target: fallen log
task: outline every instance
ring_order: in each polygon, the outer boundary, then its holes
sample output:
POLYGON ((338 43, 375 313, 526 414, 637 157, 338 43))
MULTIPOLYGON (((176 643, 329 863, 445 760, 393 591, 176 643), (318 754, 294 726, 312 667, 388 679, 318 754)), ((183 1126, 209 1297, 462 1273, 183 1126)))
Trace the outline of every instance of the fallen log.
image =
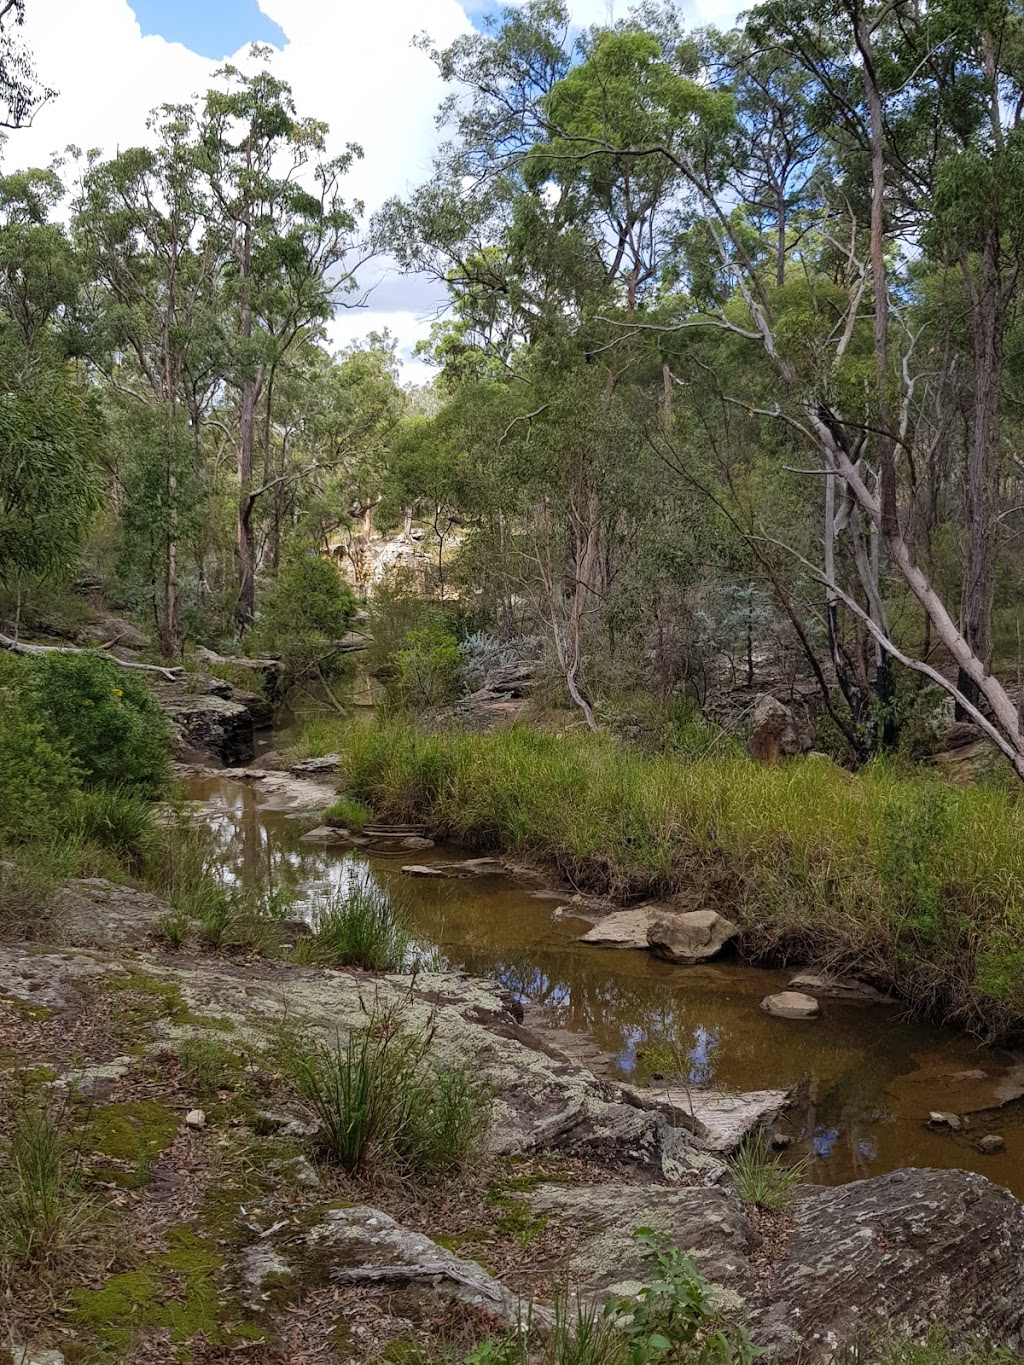
MULTIPOLYGON (((21 656, 37 656, 49 653, 65 653, 74 654, 86 652, 79 647, 68 645, 41 645, 22 642, 0 633, 0 649, 21 656)), ((182 667, 167 667, 123 660, 112 654, 106 653, 119 668, 160 674, 169 682, 181 681, 186 676, 182 667)))

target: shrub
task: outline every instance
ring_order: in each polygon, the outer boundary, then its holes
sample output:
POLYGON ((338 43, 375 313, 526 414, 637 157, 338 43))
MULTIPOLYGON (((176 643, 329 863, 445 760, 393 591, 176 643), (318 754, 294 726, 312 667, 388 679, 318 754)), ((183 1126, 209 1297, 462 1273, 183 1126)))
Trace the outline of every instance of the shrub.
POLYGON ((792 1199, 796 1189, 806 1174, 808 1163, 806 1159, 788 1163, 778 1152, 773 1152, 764 1133, 760 1132, 745 1140, 728 1164, 744 1201, 767 1210, 776 1210, 786 1206, 792 1199))
POLYGON ((685 1254, 649 1228, 641 1228, 634 1233, 643 1248, 643 1258, 652 1268, 651 1282, 633 1298, 612 1298, 605 1307, 605 1315, 616 1320, 630 1342, 630 1365, 650 1365, 651 1361, 685 1362, 689 1365, 750 1365, 763 1353, 753 1344, 743 1320, 726 1316, 717 1294, 701 1275, 692 1256, 685 1254))
POLYGON ((319 1124, 319 1143, 324 1156, 355 1175, 372 1168, 392 1169, 404 1177, 421 1183, 437 1183, 465 1169, 478 1155, 489 1123, 489 1102, 463 1065, 440 1062, 433 1053, 431 1034, 410 1035, 395 1012, 374 1016, 368 1027, 350 1032, 343 1041, 339 1035, 331 1044, 298 1044, 285 1062, 297 1088, 313 1109, 319 1124))
POLYGON ((35 713, 24 687, 30 672, 27 664, 0 655, 0 843, 19 844, 32 840, 47 841, 52 840, 63 821, 63 807, 79 786, 81 772, 64 741, 35 713))
POLYGON ((353 966, 372 971, 399 971, 406 965, 411 947, 411 936, 404 915, 396 909, 388 895, 373 884, 337 892, 314 903, 312 910, 313 932, 299 941, 297 952, 300 961, 335 967, 353 966))
POLYGON ((311 549, 293 553, 285 561, 266 592, 263 609, 253 642, 256 647, 281 660, 283 668, 279 689, 284 693, 306 681, 336 677, 347 668, 345 657, 335 647, 348 630, 355 612, 355 599, 332 562, 311 549))
POLYGON ((75 1252, 85 1238, 93 1211, 91 1203, 82 1192, 79 1179, 79 1151, 70 1134, 65 1112, 54 1110, 31 1097, 23 1096, 16 1106, 9 1138, 0 1156, 0 1279, 6 1283, 21 1270, 44 1277, 75 1252))
POLYGON ((53 732, 63 737, 73 758, 82 770, 87 785, 100 784, 129 787, 154 798, 163 792, 169 772, 170 726, 145 684, 98 650, 84 650, 78 653, 51 653, 32 661, 30 685, 36 712, 53 732))
POLYGON ((402 647, 395 655, 398 694, 405 705, 418 708, 440 705, 453 699, 458 693, 458 680, 461 658, 458 644, 454 636, 438 624, 427 624, 406 634, 402 647))

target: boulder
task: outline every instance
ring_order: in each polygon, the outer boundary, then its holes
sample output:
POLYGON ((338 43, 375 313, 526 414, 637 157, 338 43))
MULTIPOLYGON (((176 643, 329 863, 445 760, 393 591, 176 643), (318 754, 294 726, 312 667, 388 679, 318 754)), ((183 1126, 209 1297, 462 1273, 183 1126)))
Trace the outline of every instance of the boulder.
POLYGON ((780 1361, 831 1361, 847 1345, 893 1329, 920 1338, 935 1323, 947 1324, 958 1338, 981 1337, 1019 1349, 1024 1329, 1024 1208, 1008 1191, 971 1172, 907 1169, 834 1188, 820 1189, 796 1200, 787 1214, 788 1232, 759 1310, 753 1315, 751 1334, 780 1361))
POLYGON ((770 694, 762 694, 756 701, 752 718, 748 746, 751 758, 767 762, 777 761, 782 757, 803 752, 811 747, 812 737, 798 721, 792 710, 770 694))
POLYGON ((132 651, 147 649, 151 643, 150 638, 133 624, 118 617, 109 616, 83 626, 76 632, 76 638, 79 643, 97 642, 112 647, 117 647, 132 651))
POLYGON ((673 963, 691 965, 717 955, 728 941, 738 932, 736 926, 713 910, 704 910, 680 914, 664 915, 650 922, 647 933, 647 942, 656 955, 673 963))
POLYGON ((254 722, 252 714, 244 704, 211 693, 206 695, 179 694, 163 698, 161 704, 178 731, 181 747, 188 751, 212 754, 228 767, 244 766, 251 761, 254 753, 254 722))
POLYGON ((712 1151, 721 1153, 733 1151, 752 1132, 773 1123, 789 1099, 789 1091, 781 1089, 739 1093, 734 1094, 720 1091, 657 1086, 646 1088, 624 1084, 620 1089, 623 1100, 640 1108, 657 1110, 667 1114, 696 1136, 712 1151))
POLYGON ((836 976, 825 972, 803 971, 791 980, 787 989, 811 995, 818 998, 827 998, 859 1002, 881 1004, 892 1003, 891 998, 867 983, 854 978, 836 976))
POLYGON ((981 1138, 976 1145, 978 1151, 984 1154, 995 1154, 1002 1151, 1005 1146, 1005 1140, 1001 1135, 995 1134, 990 1134, 981 1138))
POLYGON ((811 996, 797 991, 788 990, 783 992, 765 997, 762 1003, 762 1009, 776 1017, 794 1020, 812 1019, 820 1013, 819 1002, 811 996))
POLYGON ((600 920, 585 934, 578 939, 580 943, 599 946, 638 949, 648 949, 648 933, 652 925, 664 912, 653 906, 641 906, 635 908, 612 912, 600 920))

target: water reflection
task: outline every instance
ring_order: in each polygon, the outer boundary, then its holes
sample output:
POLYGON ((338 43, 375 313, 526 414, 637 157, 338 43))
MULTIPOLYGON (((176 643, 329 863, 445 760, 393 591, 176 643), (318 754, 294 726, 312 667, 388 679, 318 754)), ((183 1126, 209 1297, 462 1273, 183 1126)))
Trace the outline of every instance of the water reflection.
POLYGON ((520 1000, 541 1007, 554 1025, 593 1038, 624 1079, 669 1070, 694 1084, 742 1090, 800 1085, 798 1101, 787 1117, 787 1127, 810 1160, 810 1179, 832 1184, 908 1165, 975 1168, 1024 1195, 1024 1129, 1019 1102, 992 1115, 976 1111, 993 1102, 993 1073, 1011 1074, 1014 1060, 981 1050, 969 1037, 907 1023, 890 1009, 829 1001, 820 1020, 799 1024, 765 1016, 759 1001, 786 983, 786 975, 722 962, 694 968, 677 968, 641 953, 583 947, 575 941, 584 926, 570 917, 552 921, 554 904, 501 876, 446 881, 403 876, 399 862, 300 842, 308 823, 283 811, 260 809, 258 790, 225 779, 198 783, 192 795, 207 801, 222 874, 231 881, 262 882, 293 898, 297 914, 326 892, 374 880, 402 902, 421 941, 454 967, 494 979, 520 1000), (930 1108, 972 1113, 971 1127, 960 1134, 937 1133, 924 1125, 930 1108), (981 1156, 974 1147, 978 1136, 995 1130, 1005 1135, 1006 1149, 996 1156, 981 1156))

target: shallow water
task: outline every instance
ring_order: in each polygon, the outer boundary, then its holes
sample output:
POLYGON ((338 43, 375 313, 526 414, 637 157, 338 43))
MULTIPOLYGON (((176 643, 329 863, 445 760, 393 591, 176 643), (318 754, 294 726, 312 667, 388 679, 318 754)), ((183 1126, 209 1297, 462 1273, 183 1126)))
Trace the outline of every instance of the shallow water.
POLYGON ((998 1085, 1013 1079, 1024 1058, 983 1048, 964 1034, 907 1022, 895 1007, 824 1001, 820 1019, 801 1023, 768 1017, 759 1007, 762 997, 784 986, 791 975, 720 960, 702 967, 673 967, 644 952, 584 947, 574 940, 587 926, 575 918, 551 919, 559 900, 536 898, 531 885, 500 875, 453 880, 418 879, 401 873, 401 862, 447 860, 460 854, 440 849, 392 858, 302 844, 300 837, 313 819, 262 807, 259 788, 219 777, 193 781, 190 794, 203 802, 216 837, 226 878, 267 879, 298 898, 299 907, 320 892, 371 877, 402 901, 422 942, 437 948, 450 965, 495 980, 543 1011, 553 1025, 587 1036, 612 1058, 610 1069, 622 1077, 643 1079, 644 1045, 668 1038, 677 1056, 686 1057, 692 1084, 743 1090, 788 1087, 805 1079, 800 1105, 791 1109, 784 1124, 810 1159, 809 1179, 833 1185, 904 1166, 962 1167, 979 1171, 1024 1197, 1024 1099, 996 1108, 998 1085), (925 1126, 931 1109, 967 1115, 963 1133, 938 1132, 925 1126), (974 1148, 979 1136, 996 1132, 1006 1139, 1005 1151, 987 1157, 974 1148))

